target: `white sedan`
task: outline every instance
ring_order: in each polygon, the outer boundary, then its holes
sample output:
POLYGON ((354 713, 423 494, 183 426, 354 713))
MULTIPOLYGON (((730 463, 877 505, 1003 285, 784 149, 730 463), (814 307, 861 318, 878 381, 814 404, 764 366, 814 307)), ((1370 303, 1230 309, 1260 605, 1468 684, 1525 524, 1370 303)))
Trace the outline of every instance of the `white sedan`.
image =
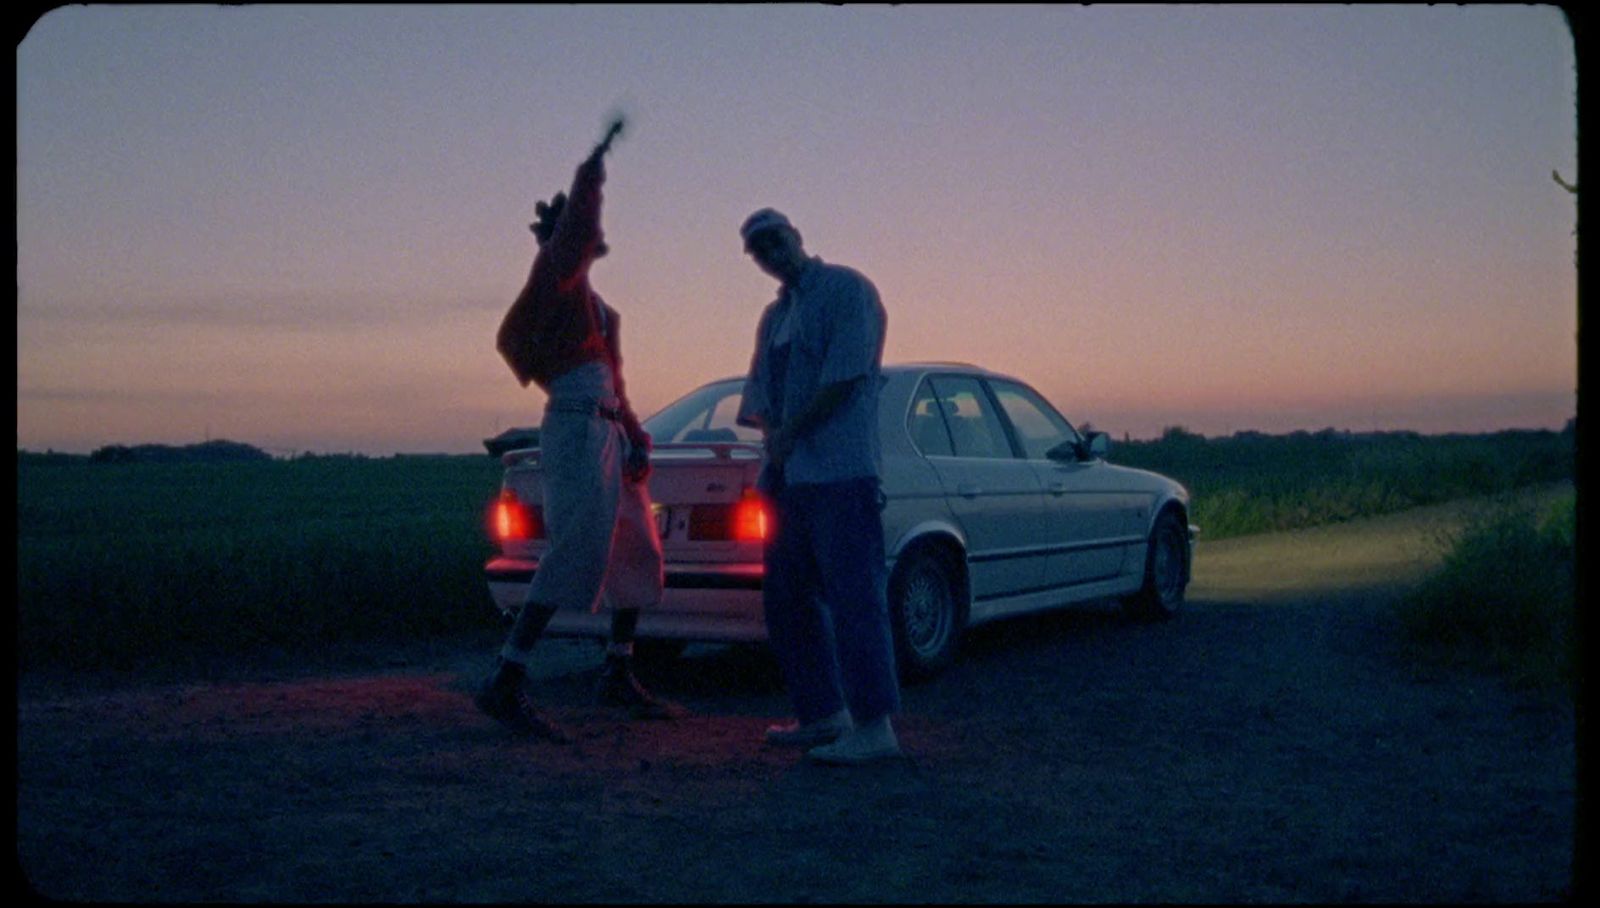
MULTIPOLYGON (((961 363, 917 363, 884 367, 879 416, 889 601, 899 667, 908 679, 934 674, 953 661, 964 629, 999 618, 1098 599, 1119 598, 1136 616, 1165 618, 1181 609, 1198 529, 1189 523, 1189 492, 1163 475, 1106 463, 1109 441, 1104 433, 1081 434, 1044 398, 1019 379, 961 363)), ((761 606, 762 552, 770 524, 766 503, 754 488, 762 457, 759 432, 735 424, 743 377, 731 377, 702 386, 643 421, 656 442, 650 488, 663 543, 666 592, 659 606, 644 611, 638 628, 641 645, 673 652, 689 641, 763 641, 766 635, 761 606)), ((538 448, 503 453, 506 473, 489 525, 502 551, 485 566, 491 597, 508 616, 520 608, 544 547, 538 448)), ((610 628, 605 613, 562 611, 550 623, 551 634, 605 638, 610 628)))

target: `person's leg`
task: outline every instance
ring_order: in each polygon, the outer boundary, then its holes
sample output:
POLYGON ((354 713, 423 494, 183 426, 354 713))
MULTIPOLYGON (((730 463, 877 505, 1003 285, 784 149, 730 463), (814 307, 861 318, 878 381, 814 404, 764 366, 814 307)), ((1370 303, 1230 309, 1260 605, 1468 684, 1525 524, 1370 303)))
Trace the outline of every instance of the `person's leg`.
POLYGON ((525 602, 502 647, 494 673, 476 699, 479 708, 519 733, 533 733, 555 738, 563 737, 534 707, 523 684, 532 660, 532 651, 558 607, 590 606, 598 596, 610 541, 614 496, 609 504, 595 464, 603 451, 607 423, 582 414, 548 413, 541 430, 542 508, 550 545, 542 558, 525 602))
POLYGON ((494 674, 490 679, 489 686, 498 690, 520 683, 525 676, 532 649, 555 613, 555 609, 535 602, 528 602, 523 606, 516 619, 499 656, 494 674))
POLYGON ((600 688, 601 702, 630 709, 637 718, 657 719, 676 718, 684 712, 680 706, 654 696, 640 683, 633 670, 633 644, 641 610, 655 605, 661 598, 663 575, 662 553, 646 485, 624 483, 620 493, 610 561, 605 580, 603 598, 609 601, 612 608, 611 637, 600 688))
POLYGON ((637 625, 641 610, 636 607, 614 609, 612 613, 610 640, 607 650, 607 656, 631 656, 633 652, 633 642, 635 638, 637 625))
POLYGON ((555 608, 595 609, 600 595, 610 554, 618 504, 619 484, 606 479, 606 461, 614 458, 613 423, 598 416, 563 412, 548 413, 541 431, 541 464, 544 520, 549 541, 527 595, 527 601, 555 608))
POLYGON ((554 613, 554 609, 529 602, 520 612, 491 676, 475 697, 475 703, 479 709, 517 734, 535 736, 559 742, 570 740, 561 729, 541 714, 530 694, 527 684, 527 666, 524 660, 506 658, 507 651, 525 655, 531 651, 533 645, 554 613))
POLYGON ((890 719, 901 707, 886 597, 886 576, 884 543, 875 482, 830 483, 824 494, 834 531, 819 543, 819 568, 823 594, 832 618, 844 695, 855 723, 854 731, 829 747, 812 753, 820 759, 838 755, 843 763, 899 753, 890 719))
MULTIPOLYGON (((609 560, 603 582, 603 599, 613 611, 611 652, 630 652, 639 611, 659 603, 663 589, 663 554, 646 483, 629 483, 622 477, 620 461, 614 478, 619 487, 609 560)), ((620 450, 625 454, 627 445, 624 439, 620 450)))
POLYGON ((816 537, 828 533, 829 515, 818 514, 808 488, 790 486, 774 495, 774 535, 767 547, 764 560, 763 605, 770 648, 780 668, 797 720, 803 726, 837 718, 844 708, 831 629, 817 599, 816 537))

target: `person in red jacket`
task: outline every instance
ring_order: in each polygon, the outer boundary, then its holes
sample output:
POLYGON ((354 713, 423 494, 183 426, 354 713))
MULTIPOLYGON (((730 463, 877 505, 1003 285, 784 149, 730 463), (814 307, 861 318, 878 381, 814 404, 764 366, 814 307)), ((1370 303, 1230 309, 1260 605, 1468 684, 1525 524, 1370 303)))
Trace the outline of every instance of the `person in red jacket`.
POLYGON ((534 382, 549 395, 540 434, 544 519, 550 543, 490 677, 475 699, 480 709, 517 733, 562 740, 566 735, 537 711, 526 682, 532 649, 557 608, 612 609, 611 637, 599 693, 601 703, 627 708, 638 718, 675 718, 682 708, 653 696, 637 680, 630 661, 640 609, 656 604, 662 592, 662 551, 647 492, 651 438, 641 426, 626 396, 620 352, 620 316, 590 287, 589 268, 608 251, 600 224, 601 194, 609 136, 576 170, 570 191, 535 206, 540 220, 531 226, 539 245, 529 278, 498 330, 497 348, 523 387, 534 382))

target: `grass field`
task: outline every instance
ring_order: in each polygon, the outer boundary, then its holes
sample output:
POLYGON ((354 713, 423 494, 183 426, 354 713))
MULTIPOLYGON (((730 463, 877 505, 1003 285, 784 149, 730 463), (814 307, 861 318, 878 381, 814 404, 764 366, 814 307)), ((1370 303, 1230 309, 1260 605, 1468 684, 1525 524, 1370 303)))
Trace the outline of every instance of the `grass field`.
POLYGON ((1275 436, 1243 434, 1211 440, 1171 428, 1159 441, 1114 444, 1110 457, 1115 463, 1155 470, 1185 483, 1193 496, 1191 520, 1200 526, 1206 539, 1309 527, 1572 478, 1574 465, 1573 436, 1567 432, 1515 431, 1481 435, 1424 436, 1408 433, 1353 435, 1329 431, 1275 436))
POLYGON ((1570 492, 1544 505, 1528 499, 1502 499, 1480 509, 1442 539, 1443 563, 1397 606, 1404 636, 1421 658, 1486 667, 1522 685, 1543 686, 1570 683, 1575 677, 1578 656, 1576 626, 1576 495, 1570 492))
POLYGON ((480 570, 491 551, 482 520, 501 478, 498 461, 484 457, 319 458, 230 464, 18 464, 18 668, 32 663, 124 667, 196 653, 228 652, 255 646, 310 647, 333 642, 409 637, 495 624, 480 570))
MULTIPOLYGON (((409 638, 498 625, 480 574, 492 547, 484 532, 485 509, 499 488, 500 464, 488 456, 361 458, 335 457, 211 464, 99 464, 18 454, 18 670, 39 666, 127 668, 266 646, 295 650, 353 641, 409 638)), ((1158 470, 1189 485, 1203 539, 1315 525, 1572 477, 1572 436, 1542 431, 1459 437, 1306 435, 1205 438, 1170 430, 1161 441, 1115 445, 1112 461, 1158 470)))

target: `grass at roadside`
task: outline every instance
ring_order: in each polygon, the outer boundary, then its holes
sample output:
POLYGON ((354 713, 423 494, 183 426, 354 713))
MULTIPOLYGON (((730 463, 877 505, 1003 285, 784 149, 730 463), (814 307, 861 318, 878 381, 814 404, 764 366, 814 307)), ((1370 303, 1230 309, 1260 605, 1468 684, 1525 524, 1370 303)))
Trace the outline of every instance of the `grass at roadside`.
MULTIPOLYGON (((484 511, 499 488, 500 464, 488 456, 361 458, 328 457, 237 463, 94 463, 18 456, 17 667, 130 668, 266 647, 310 652, 333 644, 420 637, 499 626, 480 572, 492 548, 484 533, 484 511)), ((1450 437, 1309 435, 1245 436, 1214 440, 1179 432, 1156 442, 1116 446, 1112 461, 1157 470, 1187 483, 1194 496, 1194 518, 1207 542, 1245 533, 1313 526, 1572 477, 1571 435, 1549 432, 1450 437)))
POLYGON ((1573 478, 1573 434, 1548 431, 1510 431, 1484 435, 1425 436, 1403 432, 1358 435, 1330 430, 1277 436, 1246 433, 1211 439, 1171 427, 1159 440, 1114 444, 1110 458, 1115 463, 1157 471, 1183 482, 1192 494, 1192 521, 1200 526, 1205 540, 1323 525, 1573 478))
POLYGON ((308 650, 336 643, 421 637, 498 624, 482 581, 481 567, 492 550, 483 530, 485 509, 498 489, 500 464, 489 457, 322 458, 227 464, 19 464, 18 475, 18 668, 41 666, 127 669, 266 647, 308 650))
POLYGON ((1505 498, 1485 507, 1440 540, 1445 552, 1442 565, 1399 605, 1399 617, 1407 639, 1418 657, 1466 664, 1503 673, 1514 683, 1537 686, 1571 683, 1577 654, 1575 633, 1575 552, 1576 496, 1570 493, 1540 510, 1524 500, 1505 498))

